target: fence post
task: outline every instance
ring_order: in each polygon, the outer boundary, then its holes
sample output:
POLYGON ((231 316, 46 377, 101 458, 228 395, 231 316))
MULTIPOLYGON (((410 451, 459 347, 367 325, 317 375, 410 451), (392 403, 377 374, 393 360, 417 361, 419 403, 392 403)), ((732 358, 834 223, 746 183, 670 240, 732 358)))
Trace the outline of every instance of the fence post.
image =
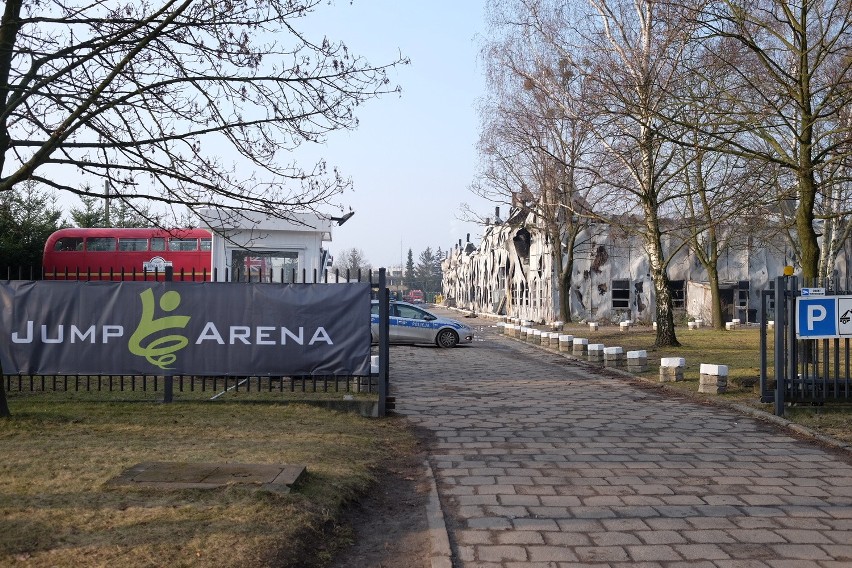
MULTIPOLYGON (((173 402, 173 375, 166 375, 164 378, 164 390, 163 403, 169 403, 173 402)), ((173 266, 166 266, 164 273, 164 282, 173 282, 173 266)))
MULTIPOLYGON (((768 343, 766 335, 767 333, 767 320, 768 316, 767 301, 770 296, 777 298, 777 295, 771 290, 761 290, 760 319, 760 374, 759 381, 760 397, 759 401, 762 403, 769 403, 773 401, 773 395, 767 391, 767 355, 768 343)), ((775 309, 776 315, 778 310, 778 302, 776 298, 775 309)), ((779 322, 775 320, 776 330, 779 322)), ((777 345, 776 347, 776 362, 777 360, 777 345)))
POLYGON ((775 325, 775 351, 774 355, 775 361, 774 368, 776 384, 775 397, 775 414, 778 416, 783 416, 784 410, 784 396, 786 364, 785 350, 786 346, 784 335, 784 331, 786 327, 787 293, 786 279, 782 276, 776 277, 775 292, 776 296, 775 325))
POLYGON ((381 418, 386 415, 386 410, 387 394, 389 379, 389 298, 388 289, 386 283, 386 268, 379 268, 379 288, 378 292, 379 306, 379 373, 378 382, 379 404, 378 414, 381 418))

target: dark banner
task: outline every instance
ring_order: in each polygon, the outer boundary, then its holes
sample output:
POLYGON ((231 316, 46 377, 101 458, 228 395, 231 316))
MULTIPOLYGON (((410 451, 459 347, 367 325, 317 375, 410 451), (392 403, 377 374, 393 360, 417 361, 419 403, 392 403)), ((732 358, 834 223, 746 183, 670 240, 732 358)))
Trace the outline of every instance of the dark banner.
POLYGON ((322 284, 200 283, 13 281, 0 284, 0 304, 2 308, 0 358, 4 374, 202 375, 370 375, 370 287, 368 283, 322 284))

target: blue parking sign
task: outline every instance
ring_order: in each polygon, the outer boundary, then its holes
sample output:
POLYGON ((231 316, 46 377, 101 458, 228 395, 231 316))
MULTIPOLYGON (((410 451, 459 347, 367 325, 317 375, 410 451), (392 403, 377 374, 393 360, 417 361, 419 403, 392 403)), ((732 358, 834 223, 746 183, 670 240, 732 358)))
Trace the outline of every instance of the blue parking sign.
POLYGON ((796 320, 796 332, 798 337, 811 339, 839 337, 837 309, 837 302, 836 297, 817 297, 797 297, 796 320))

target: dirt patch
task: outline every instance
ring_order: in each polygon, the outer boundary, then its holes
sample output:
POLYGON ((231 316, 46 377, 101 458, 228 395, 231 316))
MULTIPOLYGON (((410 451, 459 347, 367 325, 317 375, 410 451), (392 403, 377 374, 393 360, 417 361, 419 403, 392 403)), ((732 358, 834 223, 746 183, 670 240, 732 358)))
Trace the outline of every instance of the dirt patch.
POLYGON ((431 566, 431 541, 427 526, 426 507, 429 496, 429 485, 423 461, 426 455, 419 448, 416 453, 398 458, 391 463, 385 464, 377 474, 377 482, 371 491, 347 509, 340 524, 351 529, 352 545, 338 554, 329 568, 427 568, 431 566))

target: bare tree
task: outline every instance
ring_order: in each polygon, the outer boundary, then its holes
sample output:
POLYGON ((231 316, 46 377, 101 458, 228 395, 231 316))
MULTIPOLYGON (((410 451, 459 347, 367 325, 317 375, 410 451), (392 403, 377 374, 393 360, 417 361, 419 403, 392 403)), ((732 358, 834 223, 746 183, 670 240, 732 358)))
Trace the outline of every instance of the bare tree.
POLYGON ((494 3, 491 21, 494 38, 484 51, 491 98, 482 110, 484 126, 480 140, 480 151, 487 165, 483 172, 484 185, 473 186, 476 192, 487 197, 497 196, 535 214, 550 242, 554 271, 559 283, 559 311, 562 321, 572 321, 571 290, 577 239, 591 215, 585 198, 589 190, 579 164, 589 137, 585 130, 584 87, 583 75, 572 74, 572 68, 565 64, 564 44, 556 31, 565 23, 554 19, 553 14, 542 13, 536 2, 521 1, 513 3, 494 3))
MULTIPOLYGON (((822 241, 820 249, 820 262, 818 275, 823 278, 832 278, 835 274, 834 269, 837 258, 852 234, 852 153, 844 153, 833 160, 821 171, 823 180, 827 180, 831 183, 825 183, 815 215, 822 223, 822 241)), ((848 105, 837 116, 841 128, 835 129, 831 136, 836 137, 850 136, 852 132, 852 106, 848 105)), ((847 273, 847 278, 851 275, 847 273)))
POLYGON ((376 66, 349 52, 345 44, 323 37, 313 38, 297 29, 300 19, 310 16, 322 0, 263 0, 208 2, 193 0, 170 0, 163 3, 55 0, 40 2, 6 1, 0 27, 0 193, 32 178, 50 187, 80 195, 98 197, 100 192, 88 190, 108 182, 119 201, 141 197, 168 205, 186 205, 190 210, 219 205, 291 219, 295 213, 315 210, 348 187, 349 182, 322 161, 305 169, 292 161, 291 151, 306 143, 321 142, 329 132, 356 127, 355 108, 365 101, 399 89, 389 84, 387 69, 405 62, 403 58, 376 66), (81 176, 91 179, 91 186, 79 185, 81 176))
POLYGON ((589 87, 589 131, 596 139, 599 151, 594 162, 589 162, 589 170, 597 173, 599 186, 609 189, 610 201, 605 206, 609 216, 608 222, 617 222, 617 214, 622 213, 622 229, 640 234, 648 259, 656 298, 657 346, 679 345, 675 333, 673 303, 667 270, 675 251, 663 247, 666 229, 665 216, 675 212, 674 203, 683 196, 683 187, 678 183, 683 165, 676 161, 675 145, 670 140, 677 135, 671 129, 664 135, 667 125, 660 117, 666 115, 674 101, 670 93, 684 76, 683 64, 692 35, 686 4, 651 0, 589 0, 590 11, 575 17, 578 48, 575 52, 585 54, 571 62, 577 71, 586 75, 589 87))
POLYGON ((343 250, 339 256, 335 259, 333 267, 342 275, 349 274, 349 278, 357 278, 359 274, 366 277, 366 272, 372 267, 367 259, 364 251, 358 248, 353 247, 348 249, 343 250))
MULTIPOLYGON (((719 125, 705 101, 715 96, 719 88, 725 86, 728 70, 724 67, 714 66, 714 57, 708 57, 705 46, 697 41, 684 66, 702 70, 694 76, 687 71, 675 86, 677 121, 665 121, 672 130, 675 146, 675 161, 679 163, 680 178, 678 182, 683 188, 683 196, 674 203, 683 221, 675 230, 678 238, 687 243, 693 255, 705 269, 711 294, 711 319, 713 327, 720 330, 725 329, 720 289, 719 260, 722 253, 751 236, 756 236, 766 223, 755 223, 770 203, 775 177, 764 172, 765 167, 761 162, 728 153, 719 148, 719 125), (678 128, 676 122, 690 125, 685 129, 678 128)), ((670 130, 665 128, 660 131, 665 134, 670 130)))
POLYGON ((834 165, 850 156, 850 124, 841 116, 852 101, 852 4, 845 0, 803 0, 794 4, 784 0, 723 0, 709 4, 701 10, 699 20, 709 36, 705 41, 712 42, 708 50, 728 71, 727 83, 719 86, 718 95, 706 101, 714 110, 714 132, 707 132, 726 144, 726 151, 759 160, 786 170, 794 180, 792 187, 778 187, 779 200, 796 199, 795 225, 803 277, 811 278, 819 276, 820 247, 814 224, 821 199, 828 198, 837 189, 834 165))
MULTIPOLYGON (((682 213, 683 223, 675 229, 675 233, 687 244, 697 260, 705 269, 711 294, 711 325, 720 331, 725 329, 720 287, 719 262, 723 251, 731 249, 763 229, 764 223, 754 223, 763 201, 762 196, 767 194, 764 178, 756 167, 740 158, 709 150, 696 143, 691 147, 685 144, 676 148, 677 158, 682 165, 681 176, 685 196, 676 204, 682 213)), ((687 137, 700 136, 696 131, 688 132, 687 137)))

